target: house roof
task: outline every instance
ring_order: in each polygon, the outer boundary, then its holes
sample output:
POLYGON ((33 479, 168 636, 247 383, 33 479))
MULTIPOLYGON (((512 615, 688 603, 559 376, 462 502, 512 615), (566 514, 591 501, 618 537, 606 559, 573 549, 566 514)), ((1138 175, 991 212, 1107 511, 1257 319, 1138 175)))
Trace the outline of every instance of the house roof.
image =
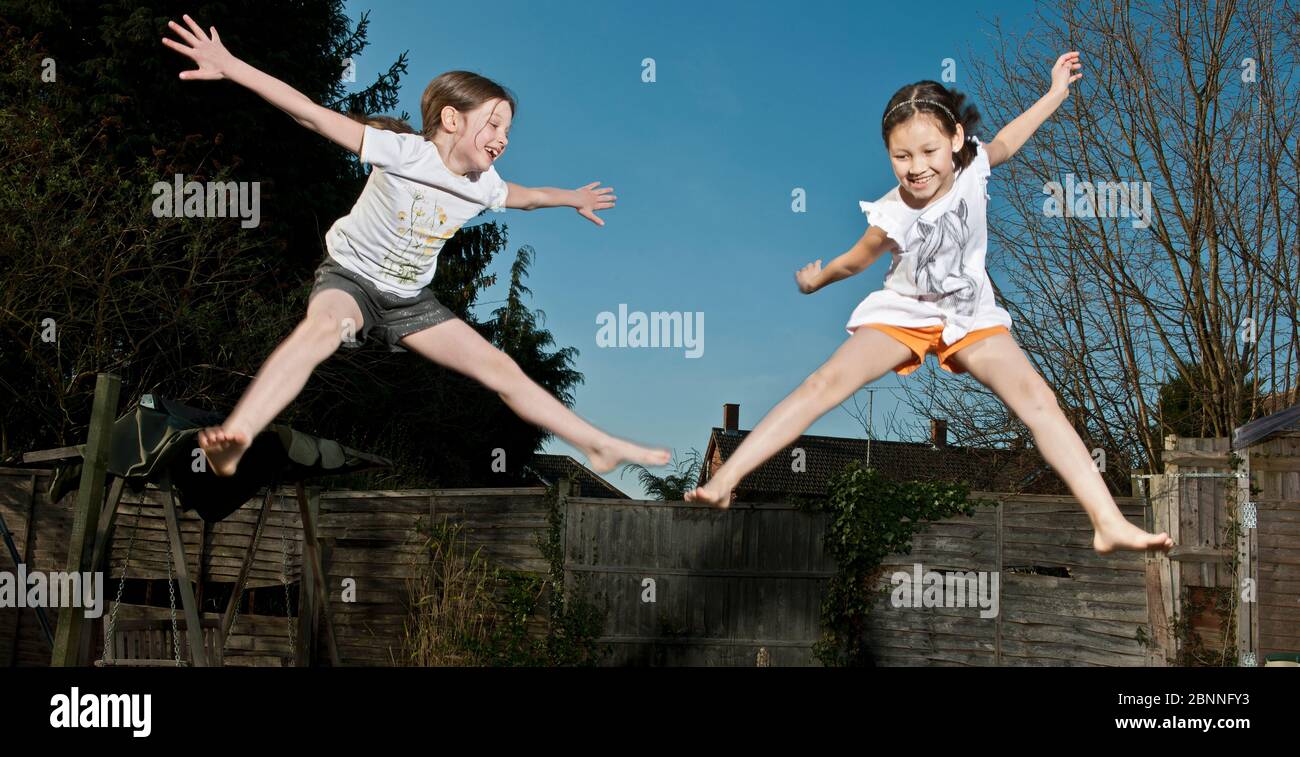
MULTIPOLYGON (((1069 495, 1069 489, 1034 448, 985 448, 945 446, 936 447, 930 443, 904 442, 804 435, 756 469, 736 488, 737 500, 759 501, 779 499, 783 495, 823 495, 828 481, 851 461, 867 462, 887 477, 902 480, 956 481, 968 484, 973 491, 998 491, 1069 495), (805 470, 798 472, 792 470, 795 448, 804 449, 805 470)), ((715 451, 720 453, 721 461, 725 462, 750 432, 746 430, 726 431, 714 426, 710 435, 701 482, 713 474, 715 451)))
POLYGON ((1263 441, 1276 434, 1288 431, 1300 430, 1300 403, 1288 408, 1248 423, 1235 429, 1232 444, 1232 449, 1241 449, 1263 441))
POLYGON ((548 487, 567 476, 573 477, 576 481, 576 490, 571 494, 581 497, 618 499, 632 499, 628 495, 612 485, 599 475, 568 455, 535 454, 525 469, 528 473, 548 487))

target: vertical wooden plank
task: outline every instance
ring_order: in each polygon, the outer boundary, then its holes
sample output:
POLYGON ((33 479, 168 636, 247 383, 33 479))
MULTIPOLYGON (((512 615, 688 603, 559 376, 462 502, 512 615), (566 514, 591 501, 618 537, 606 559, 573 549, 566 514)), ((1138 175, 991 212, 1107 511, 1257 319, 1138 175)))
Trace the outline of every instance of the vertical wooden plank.
POLYGON ((994 638, 994 666, 1002 666, 1002 651, 1003 617, 1001 598, 1003 570, 1004 566, 1004 516, 1005 505, 1004 500, 999 499, 996 508, 996 518, 995 575, 999 576, 998 589, 998 604, 999 612, 995 615, 994 638))
POLYGON ((562 565, 562 586, 566 599, 571 596, 575 580, 569 569, 569 560, 567 547, 569 531, 571 527, 568 508, 572 487, 571 480, 567 477, 561 477, 556 482, 556 505, 558 513, 563 520, 560 530, 562 565))
MULTIPOLYGON (((1196 540, 1195 544, 1199 546, 1213 546, 1212 528, 1206 526, 1206 504, 1202 496, 1202 487, 1205 480, 1195 477, 1181 479, 1181 488, 1185 502, 1192 503, 1191 516, 1196 540)), ((1199 587, 1212 586, 1206 575, 1210 566, 1207 562, 1186 563, 1186 572, 1189 576, 1188 584, 1199 587)), ((1199 449, 1198 438, 1180 438, 1177 445, 1181 451, 1195 451, 1199 449)), ((1180 474, 1204 472, 1200 466, 1185 465, 1179 468, 1180 474)))
MULTIPOLYGON (((1286 507, 1282 502, 1275 503, 1261 503, 1257 508, 1257 528, 1250 533, 1247 547, 1256 563, 1256 573, 1259 579, 1256 585, 1256 601, 1250 608, 1255 631, 1254 640, 1258 656, 1257 665, 1263 665, 1265 656, 1271 651, 1269 641, 1270 621, 1260 618, 1260 605, 1270 601, 1271 583, 1269 575, 1276 566, 1263 563, 1258 552, 1257 534, 1271 523, 1272 507, 1286 507)), ((1263 456, 1272 451, 1272 443, 1265 441, 1239 453, 1247 456, 1247 466, 1251 473, 1250 478, 1246 479, 1247 484, 1260 487, 1260 492, 1250 494, 1251 499, 1267 500, 1273 497, 1270 487, 1270 472, 1260 469, 1263 456)))
POLYGON ((124 491, 125 480, 121 477, 115 477, 100 517, 92 560, 91 570, 98 571, 105 569, 111 548, 119 505, 124 491))
MULTIPOLYGON (((66 572, 79 573, 86 571, 93 556, 94 536, 98 529, 98 518, 103 501, 105 479, 113 425, 115 419, 121 385, 120 377, 109 373, 101 373, 97 377, 90 424, 66 565, 66 572)), ((51 665, 57 667, 84 665, 90 661, 80 659, 83 610, 65 604, 60 611, 51 665)))
MULTIPOLYGON (((1183 541, 1198 546, 1205 546, 1204 534, 1201 530, 1201 514, 1200 481, 1181 476, 1173 482, 1178 486, 1178 504, 1184 510, 1183 519, 1183 541)), ((1190 587, 1199 587, 1205 583, 1201 576, 1201 563, 1179 562, 1183 575, 1183 592, 1191 592, 1190 587)), ((1179 466, 1177 473, 1191 473, 1196 469, 1189 466, 1179 466)), ((1179 448, 1185 451, 1192 446, 1190 441, 1179 440, 1179 448)))
MULTIPOLYGON (((21 559, 33 569, 36 569, 31 556, 32 536, 34 530, 32 524, 35 517, 37 474, 29 474, 29 485, 30 489, 21 539, 18 543, 21 550, 21 559)), ((18 663, 19 641, 21 635, 23 612, 17 610, 14 615, 13 635, 10 653, 4 665, 17 668, 18 663)))
MULTIPOLYGON (((314 664, 317 638, 315 633, 319 609, 314 571, 312 565, 304 558, 300 567, 300 587, 297 643, 295 667, 309 667, 314 664)), ((287 530, 289 526, 287 512, 282 517, 282 528, 287 530)), ((305 548, 303 552, 305 558, 306 553, 305 548)))
MULTIPOLYGON (((1236 545, 1227 542, 1231 515, 1228 504, 1228 496, 1235 496, 1235 490, 1239 479, 1226 477, 1215 480, 1215 526, 1216 540, 1225 548, 1234 549, 1236 545)), ((1233 589, 1232 566, 1224 561, 1215 565, 1216 579, 1216 586, 1233 589)), ((1226 454, 1230 453, 1230 439, 1226 437, 1213 438, 1213 448, 1216 452, 1226 454)), ((1225 465, 1218 471, 1227 474, 1237 473, 1236 469, 1225 465)))
MULTIPOLYGON (((608 560, 608 564, 635 564, 644 568, 635 575, 623 577, 613 574, 614 584, 619 595, 618 612, 629 620, 620 624, 623 632, 643 636, 660 634, 660 610, 666 597, 670 607, 674 595, 686 580, 682 577, 669 578, 661 573, 657 556, 651 549, 622 550, 616 543, 602 545, 602 554, 609 553, 611 558, 621 552, 625 557, 608 560), (656 603, 646 606, 640 601, 641 581, 647 578, 655 578, 657 587, 656 603), (634 623, 630 618, 638 618, 634 623)), ((645 519, 651 516, 654 505, 624 504, 618 508, 625 512, 624 521, 638 540, 653 526, 653 522, 645 519)))
POLYGON ((798 553, 798 523, 797 512, 793 510, 777 510, 771 511, 772 516, 768 516, 769 525, 780 530, 776 533, 784 533, 785 538, 781 541, 785 550, 785 563, 788 567, 784 570, 796 571, 800 569, 802 562, 798 553), (782 523, 789 524, 789 528, 781 528, 782 523))
POLYGON ((611 506, 619 512, 619 518, 627 519, 632 525, 634 545, 626 545, 622 551, 630 556, 623 563, 638 568, 633 574, 611 574, 607 576, 606 594, 616 594, 620 602, 616 617, 617 633, 641 636, 654 635, 658 604, 644 604, 641 600, 641 580, 646 579, 655 579, 656 600, 663 596, 664 586, 653 544, 653 535, 657 517, 655 506, 628 502, 620 502, 611 506))
POLYGON ((580 503, 573 503, 569 505, 564 526, 566 534, 566 573, 570 566, 576 567, 586 564, 585 555, 588 534, 587 505, 580 503))
POLYGON ((190 576, 185 549, 181 537, 178 514, 174 502, 174 491, 169 481, 164 479, 167 495, 163 501, 164 515, 176 577, 182 600, 183 612, 186 622, 186 638, 189 644, 192 663, 194 667, 208 667, 208 662, 202 635, 202 630, 190 576))
MULTIPOLYGON (((318 537, 318 547, 321 569, 322 581, 328 581, 333 557, 333 537, 318 537)), ((324 601, 323 611, 320 615, 320 622, 327 623, 326 628, 327 633, 326 641, 333 646, 333 656, 339 657, 337 642, 333 640, 334 634, 332 621, 328 615, 337 608, 340 612, 346 607, 341 601, 336 604, 324 601)), ((331 664, 336 667, 342 663, 332 661, 331 664)))
POLYGON ((622 508, 626 513, 626 518, 624 522, 624 538, 622 551, 623 557, 620 561, 621 565, 635 565, 642 566, 646 565, 649 557, 645 536, 644 519, 647 512, 647 506, 635 504, 622 508))
MULTIPOLYGON (((763 602, 767 600, 762 579, 747 576, 744 580, 748 601, 741 609, 747 631, 741 636, 745 639, 760 639, 767 627, 763 622, 763 602)), ((727 510, 735 513, 742 521, 741 527, 745 532, 745 562, 741 565, 749 570, 762 565, 763 553, 763 536, 753 510, 727 510)))
MULTIPOLYGON (((1189 479, 1181 478, 1178 474, 1184 471, 1184 467, 1177 464, 1166 464, 1165 471, 1173 515, 1177 517, 1179 536, 1177 543, 1188 545, 1199 545, 1198 517, 1194 500, 1189 498, 1186 484, 1189 479)), ((1183 614, 1183 598, 1184 586, 1191 580, 1196 580, 1192 574, 1193 567, 1181 561, 1172 561, 1172 572, 1176 573, 1174 603, 1177 615, 1181 618, 1183 614)), ((1165 439, 1165 450, 1180 451, 1180 441, 1176 435, 1167 435, 1165 439)))
POLYGON ((630 597, 629 608, 639 619, 637 623, 629 623, 625 625, 629 632, 642 636, 658 634, 659 600, 652 604, 642 603, 640 599, 641 583, 645 578, 654 578, 659 589, 656 599, 660 600, 664 589, 661 569, 667 562, 670 550, 665 550, 661 536, 661 525, 665 517, 671 515, 672 503, 665 502, 660 505, 649 505, 639 508, 646 548, 641 552, 643 558, 638 562, 645 567, 635 578, 633 587, 634 594, 630 597))
MULTIPOLYGON (((1203 512, 1208 521, 1209 538, 1212 546, 1224 547, 1223 519, 1225 483, 1232 479, 1218 478, 1205 478, 1203 489, 1203 512)), ((1204 564, 1207 586, 1221 587, 1220 574, 1224 572, 1227 566, 1219 562, 1204 564)), ((1209 451, 1215 449, 1216 439, 1208 438, 1202 440, 1202 446, 1209 451)), ((1201 470, 1206 473, 1225 473, 1226 470, 1202 466, 1201 470)))
MULTIPOLYGON (((36 531, 34 524, 37 514, 37 475, 34 473, 29 476, 30 495, 26 523, 24 524, 23 549, 22 558, 35 569, 35 560, 32 554, 33 544, 33 538, 36 531)), ((22 613, 17 615, 14 631, 14 655, 11 659, 16 666, 17 662, 17 649, 22 613)))
MULTIPOLYGON (((1148 612, 1152 629, 1152 646, 1149 657, 1151 665, 1166 666, 1176 655, 1176 642, 1170 626, 1170 619, 1174 614, 1177 607, 1177 563, 1169 559, 1166 552, 1148 553, 1146 577, 1148 596, 1148 612)), ((1153 533, 1166 532, 1176 544, 1180 544, 1179 527, 1177 504, 1171 495, 1170 480, 1166 475, 1158 475, 1145 480, 1145 492, 1152 514, 1153 533)))
MULTIPOLYGON (((708 512, 694 524, 699 537, 699 548, 696 554, 703 558, 698 564, 707 571, 715 571, 728 566, 724 553, 724 536, 732 511, 708 512)), ((691 599, 685 607, 684 620, 692 636, 702 640, 705 621, 705 607, 708 603, 708 576, 683 576, 682 583, 689 590, 691 599)), ((702 644, 697 641, 691 645, 696 654, 702 649, 702 644)), ((771 614, 772 608, 768 607, 767 611, 771 614)))
MULTIPOLYGON (((1162 476, 1159 480, 1161 486, 1162 498, 1165 503, 1167 520, 1171 529, 1170 533, 1176 545, 1182 543, 1182 529, 1181 500, 1179 496, 1178 479, 1162 476)), ((1169 560, 1166 554, 1164 561, 1168 571, 1169 586, 1166 604, 1166 622, 1175 616, 1181 617, 1183 611, 1182 602, 1183 585, 1181 563, 1169 560)), ((1177 642, 1175 638, 1172 652, 1178 653, 1177 642)))
MULTIPOLYGON (((627 612, 623 594, 620 588, 618 574, 590 573, 588 579, 598 582, 609 605, 612 621, 610 633, 616 635, 637 634, 642 622, 653 625, 656 621, 653 617, 642 620, 640 614, 627 612)), ((624 508, 620 506, 601 512, 590 548, 587 564, 593 566, 605 566, 614 564, 617 553, 614 549, 622 545, 614 531, 620 513, 624 508)), ((657 577, 657 608, 661 607, 669 589, 663 577, 657 577)))
MULTIPOLYGON (((321 619, 325 628, 326 641, 331 660, 331 665, 335 667, 341 666, 331 615, 329 596, 324 579, 316 533, 314 510, 317 502, 309 501, 303 482, 297 482, 297 496, 303 525, 305 562, 311 565, 317 595, 321 608, 321 619)), ((312 499, 318 499, 319 493, 314 491, 312 499)))
POLYGON ((196 575, 196 606, 201 608, 204 594, 206 554, 206 547, 209 531, 208 523, 200 517, 199 522, 199 533, 195 575, 196 575))
POLYGON ((1258 528, 1251 530, 1248 537, 1248 548, 1254 573, 1257 579, 1256 584, 1256 601, 1250 604, 1251 641, 1252 647, 1257 652, 1257 664, 1263 664, 1263 650, 1261 646, 1260 601, 1262 599, 1261 586, 1258 539, 1258 528))
MULTIPOLYGON (((1149 663, 1156 666, 1169 666, 1169 660, 1176 655, 1175 643, 1169 621, 1174 610, 1175 598, 1173 579, 1174 566, 1166 552, 1148 552, 1146 577, 1149 621, 1151 625, 1152 635, 1149 663)), ((1163 475, 1145 480, 1144 491, 1152 517, 1153 533, 1165 532, 1178 544, 1177 518, 1172 516, 1172 507, 1168 493, 1167 480, 1163 475)))
MULTIPOLYGON (((1213 494, 1216 484, 1215 480, 1197 477, 1189 480, 1189 488, 1196 503, 1197 523, 1199 544, 1210 547, 1218 546, 1214 526, 1214 501, 1213 494)), ((1197 562, 1196 569, 1199 579, 1198 584, 1203 587, 1214 587, 1214 565, 1209 562, 1197 562)), ((1206 439, 1201 438, 1183 439, 1185 447, 1190 451, 1204 451, 1206 439)), ((1201 473, 1210 472, 1203 466, 1184 467, 1183 471, 1201 473)))
MULTIPOLYGON (((1225 477, 1202 479, 1205 483, 1203 489, 1206 500, 1204 509, 1208 511, 1209 530, 1212 545, 1221 548, 1232 548, 1236 545, 1225 544, 1227 520, 1227 511, 1226 494, 1229 486, 1235 483, 1235 479, 1225 477)), ((1228 587, 1231 583, 1231 567, 1222 561, 1205 564, 1208 586, 1219 588, 1228 587)), ((1222 443, 1227 439, 1220 437, 1203 439, 1202 444, 1207 451, 1222 452, 1222 443)), ((1234 472, 1225 467, 1206 466, 1201 469, 1207 473, 1227 474, 1234 472)))
MULTIPOLYGON (((759 615, 763 629, 753 638, 759 639, 779 638, 784 627, 782 621, 783 602, 782 601, 784 581, 766 577, 762 577, 755 579, 762 588, 763 600, 759 608, 759 615)), ((760 563, 750 566, 743 566, 745 570, 768 571, 781 570, 784 560, 781 554, 783 541, 781 537, 784 530, 771 528, 773 515, 779 515, 784 511, 755 509, 749 512, 756 522, 761 533, 765 534, 765 548, 760 554, 760 563)), ((722 651, 734 659, 740 648, 723 649, 722 651)))
MULTIPOLYGON (((739 612, 741 604, 736 597, 744 582, 744 578, 732 577, 716 578, 715 610, 716 616, 715 624, 721 635, 732 638, 742 637, 742 627, 739 612)), ((746 558, 748 554, 749 532, 753 522, 748 516, 734 517, 741 514, 734 507, 726 511, 733 515, 734 527, 728 536, 727 551, 733 558, 740 560, 740 566, 748 565, 746 558)))
MULTIPOLYGON (((1238 594, 1239 602, 1237 616, 1237 651, 1239 662, 1247 655, 1256 655, 1256 665, 1263 663, 1257 656, 1258 636, 1252 620, 1259 604, 1258 568, 1251 550, 1251 537, 1257 528, 1246 528, 1243 523, 1239 530, 1236 544, 1239 576, 1249 581, 1254 588, 1254 601, 1246 603, 1241 600, 1243 586, 1236 586, 1231 589, 1238 594)), ((1251 448, 1239 450, 1240 461, 1235 471, 1244 475, 1236 480, 1236 494, 1239 523, 1241 519, 1240 513, 1252 499, 1251 492, 1250 464, 1251 448)))
POLYGON ((1152 631, 1151 645, 1148 657, 1148 664, 1162 667, 1168 665, 1166 654, 1170 646, 1169 629, 1166 618, 1160 617, 1164 604, 1161 567, 1157 556, 1147 556, 1145 575, 1149 621, 1152 631))
MULTIPOLYGON (((806 598, 816 585, 814 580, 802 580, 795 582, 793 595, 792 610, 795 622, 790 630, 792 637, 806 642, 811 636, 810 619, 806 611, 807 603, 806 598)), ((798 537, 794 543, 797 556, 796 569, 800 571, 811 572, 816 570, 809 545, 808 535, 811 530, 810 519, 806 513, 798 512, 793 514, 795 526, 792 530, 797 531, 798 537)))
POLYGON ((653 547, 652 551, 653 559, 649 566, 657 569, 665 564, 670 554, 671 548, 668 533, 672 512, 677 503, 670 503, 662 507, 652 510, 653 518, 652 528, 653 538, 653 547))
MULTIPOLYGON (((784 639, 795 640, 803 640, 803 615, 800 610, 803 605, 803 593, 810 581, 794 578, 785 580, 784 592, 787 596, 783 609, 784 613, 777 623, 777 628, 784 639)), ((784 512, 785 519, 784 530, 790 533, 790 570, 794 576, 806 571, 805 556, 801 554, 803 538, 803 518, 797 510, 791 509, 784 512)), ((752 666, 757 665, 758 646, 754 647, 745 665, 752 666)), ((778 519, 773 525, 776 529, 784 526, 778 519)))

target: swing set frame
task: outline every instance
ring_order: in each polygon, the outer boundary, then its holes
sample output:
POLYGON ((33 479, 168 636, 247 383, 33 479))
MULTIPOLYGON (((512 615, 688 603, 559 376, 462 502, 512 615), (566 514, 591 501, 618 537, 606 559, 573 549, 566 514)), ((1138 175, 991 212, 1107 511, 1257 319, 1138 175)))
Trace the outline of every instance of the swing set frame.
MULTIPOLYGON (((165 472, 156 483, 163 492, 163 518, 166 525, 172 620, 115 621, 122 585, 105 629, 105 649, 98 666, 221 666, 224 662, 224 648, 238 616, 238 607, 254 563, 259 537, 271 511, 278 480, 267 486, 254 534, 244 555, 237 582, 220 620, 201 620, 179 525, 179 515, 173 488, 165 472), (184 622, 183 633, 175 617, 174 588, 178 585, 184 622), (169 657, 164 652, 168 642, 174 653, 169 657), (176 572, 174 587, 170 576, 173 564, 176 572), (127 636, 112 639, 120 629, 127 636)), ((126 479, 117 475, 107 487, 109 453, 121 388, 120 377, 102 372, 97 378, 87 444, 24 454, 24 464, 83 459, 67 556, 67 570, 81 573, 106 570, 126 479)), ((331 615, 318 537, 318 490, 309 490, 300 476, 296 482, 296 498, 302 525, 304 569, 298 619, 298 644, 293 644, 292 619, 289 632, 296 666, 312 665, 316 625, 323 624, 330 665, 341 666, 331 615)), ((89 626, 79 608, 61 607, 54 636, 51 666, 90 666, 92 652, 89 626)), ((120 579, 124 583, 130 563, 129 554, 120 579)), ((282 575, 287 591, 287 564, 282 575)))

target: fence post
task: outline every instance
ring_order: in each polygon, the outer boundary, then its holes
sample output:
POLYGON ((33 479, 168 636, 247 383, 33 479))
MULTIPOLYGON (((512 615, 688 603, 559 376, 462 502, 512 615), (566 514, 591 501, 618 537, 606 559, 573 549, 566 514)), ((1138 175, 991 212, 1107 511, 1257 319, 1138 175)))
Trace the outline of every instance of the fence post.
POLYGON ((1238 592, 1237 633, 1237 653, 1239 666, 1258 666, 1258 615, 1259 611, 1257 545, 1258 510, 1251 493, 1250 448, 1240 450, 1241 455, 1236 472, 1242 475, 1237 480, 1237 514, 1238 524, 1236 549, 1238 561, 1237 584, 1232 590, 1238 592), (1248 601, 1244 589, 1246 580, 1250 581, 1251 590, 1248 601))
POLYGON ((303 482, 299 481, 296 486, 303 531, 304 567, 310 568, 315 597, 314 602, 319 609, 313 609, 313 623, 316 622, 315 612, 321 612, 320 621, 324 628, 326 641, 332 667, 340 667, 341 663, 334 631, 329 598, 330 592, 326 585, 327 578, 324 574, 317 536, 316 522, 319 505, 320 489, 313 487, 310 497, 303 482))
POLYGON ((568 503, 572 488, 571 481, 568 477, 561 477, 556 481, 557 491, 556 509, 561 521, 559 532, 560 559, 562 568, 562 582, 564 594, 567 601, 572 585, 571 573, 568 569, 567 548, 567 532, 569 528, 568 503))
MULTIPOLYGON (((90 565, 99 516, 104 498, 104 489, 113 425, 116 415, 122 380, 112 373, 100 373, 97 377, 93 403, 66 565, 67 573, 79 575, 95 566, 90 565)), ((60 611, 51 663, 55 667, 79 666, 89 663, 80 656, 83 611, 64 601, 60 611)))

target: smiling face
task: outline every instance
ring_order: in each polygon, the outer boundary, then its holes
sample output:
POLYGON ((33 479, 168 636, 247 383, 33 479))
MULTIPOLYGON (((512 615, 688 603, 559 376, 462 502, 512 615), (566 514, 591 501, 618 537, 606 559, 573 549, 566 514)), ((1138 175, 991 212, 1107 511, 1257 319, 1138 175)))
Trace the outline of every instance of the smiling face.
POLYGON ((907 199, 922 206, 947 191, 951 186, 956 173, 955 154, 964 144, 964 133, 961 124, 956 125, 956 134, 951 136, 945 133, 936 117, 920 111, 893 128, 887 139, 887 147, 894 172, 907 199))
POLYGON ((463 137, 457 142, 456 151, 460 155, 462 165, 469 167, 469 170, 480 172, 488 170, 505 150, 509 142, 508 135, 511 125, 513 113, 509 103, 501 98, 486 101, 463 116, 468 127, 463 137))

